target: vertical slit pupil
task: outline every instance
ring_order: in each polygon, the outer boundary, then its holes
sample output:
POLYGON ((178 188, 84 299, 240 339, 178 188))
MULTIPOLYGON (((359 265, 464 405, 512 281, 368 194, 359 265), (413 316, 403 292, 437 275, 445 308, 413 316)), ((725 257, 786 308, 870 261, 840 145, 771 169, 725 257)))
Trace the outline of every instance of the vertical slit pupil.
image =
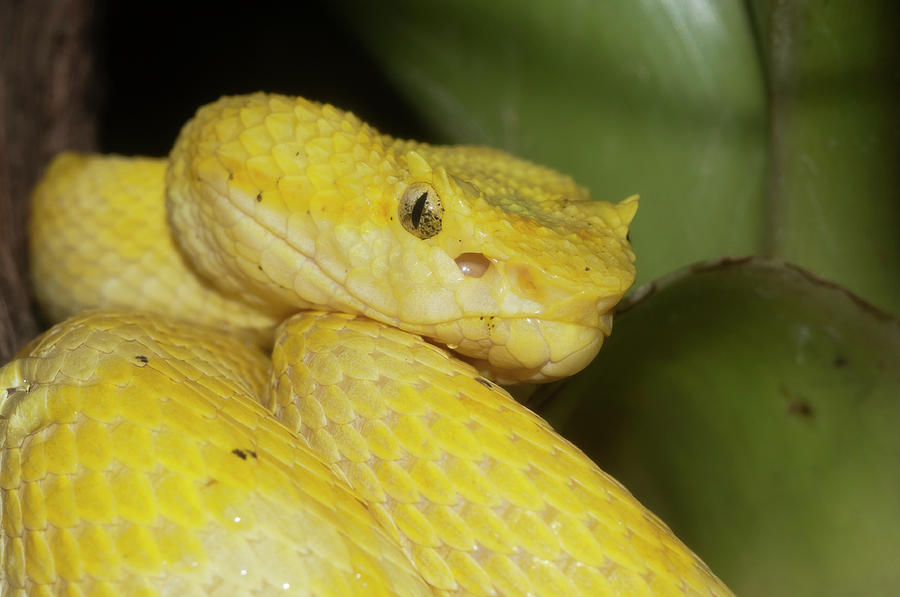
POLYGON ((418 198, 415 203, 412 210, 411 215, 411 220, 414 227, 418 229, 420 221, 427 199, 427 192, 423 192, 418 198))

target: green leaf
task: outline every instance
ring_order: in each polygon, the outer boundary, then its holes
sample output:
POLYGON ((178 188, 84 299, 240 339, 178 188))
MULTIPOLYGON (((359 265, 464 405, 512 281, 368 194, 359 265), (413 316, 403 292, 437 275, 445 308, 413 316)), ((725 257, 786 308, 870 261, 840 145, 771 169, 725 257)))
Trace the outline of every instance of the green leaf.
POLYGON ((662 518, 737 594, 767 596, 890 595, 900 586, 900 432, 900 323, 842 290, 800 270, 763 259, 714 263, 692 268, 659 282, 617 318, 614 333, 590 367, 564 384, 540 409, 543 415, 662 518))
POLYGON ((847 3, 822 0, 802 2, 775 2, 755 0, 753 4, 765 44, 772 97, 771 174, 768 251, 835 281, 895 314, 900 314, 900 238, 900 167, 900 43, 895 25, 900 19, 897 3, 887 0, 847 3))

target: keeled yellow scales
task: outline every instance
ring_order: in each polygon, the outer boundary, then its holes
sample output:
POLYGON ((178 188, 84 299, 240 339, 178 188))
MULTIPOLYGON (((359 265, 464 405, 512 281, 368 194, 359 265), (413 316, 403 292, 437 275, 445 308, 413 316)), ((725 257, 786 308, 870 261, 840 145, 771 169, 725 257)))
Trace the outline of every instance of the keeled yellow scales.
POLYGON ((472 368, 420 338, 448 345, 500 379, 547 380, 574 373, 590 360, 611 328, 611 309, 634 279, 633 257, 625 234, 637 204, 594 202, 571 178, 489 148, 429 146, 390 138, 343 111, 299 98, 257 94, 223 99, 205 107, 185 126, 168 160, 66 155, 59 157, 35 192, 31 231, 36 294, 52 317, 67 316, 87 307, 148 310, 153 314, 96 312, 63 322, 0 371, 1 594, 300 594, 727 595, 728 591, 666 527, 570 444, 472 368), (302 308, 354 314, 297 314, 279 328, 273 364, 240 340, 270 345, 273 325, 302 308))
POLYGON ((163 159, 89 155, 66 153, 55 158, 32 195, 32 216, 29 230, 31 271, 37 300, 48 318, 58 322, 87 308, 138 309, 160 313, 174 313, 182 319, 234 332, 265 345, 271 343, 271 334, 279 320, 250 307, 236 298, 224 295, 203 279, 193 274, 185 257, 179 252, 166 220, 165 199, 165 172, 168 162, 163 159))
POLYGON ((141 314, 92 313, 66 321, 36 342, 24 355, 0 370, 0 488, 2 492, 2 595, 176 596, 291 595, 421 595, 432 594, 400 551, 344 485, 257 401, 265 393, 269 364, 263 354, 220 333, 141 314))
POLYGON ((630 493, 542 420, 472 368, 418 337, 366 319, 343 314, 305 313, 286 321, 278 335, 273 355, 275 415, 306 438, 313 450, 355 489, 384 528, 390 530, 431 586, 466 595, 730 595, 729 591, 654 515, 638 503, 630 493))
POLYGON ((54 328, 1 370, 0 438, 3 594, 110 595, 421 595, 729 595, 728 591, 697 558, 623 488, 541 420, 472 368, 418 337, 363 318, 315 312, 298 315, 282 325, 273 354, 270 408, 263 407, 271 367, 261 353, 217 332, 149 315, 90 312, 54 328))

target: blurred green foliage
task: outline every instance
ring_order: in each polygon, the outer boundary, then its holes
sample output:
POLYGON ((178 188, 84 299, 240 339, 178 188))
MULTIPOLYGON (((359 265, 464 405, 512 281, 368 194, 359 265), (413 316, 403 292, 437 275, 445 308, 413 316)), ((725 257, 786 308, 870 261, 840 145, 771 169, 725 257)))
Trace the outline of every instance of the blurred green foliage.
POLYGON ((900 5, 886 0, 855 3, 819 1, 781 2, 759 0, 753 3, 769 75, 770 105, 768 232, 768 251, 840 284, 895 315, 900 314, 900 192, 900 40, 896 32, 900 16, 900 5))

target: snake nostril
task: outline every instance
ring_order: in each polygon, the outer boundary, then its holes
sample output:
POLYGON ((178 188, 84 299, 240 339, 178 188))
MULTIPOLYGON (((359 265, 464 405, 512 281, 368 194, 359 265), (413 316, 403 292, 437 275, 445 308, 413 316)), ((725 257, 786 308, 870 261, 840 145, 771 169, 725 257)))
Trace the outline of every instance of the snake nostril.
POLYGON ((478 253, 462 253, 454 260, 464 276, 479 278, 484 274, 490 265, 490 261, 482 254, 478 253))

